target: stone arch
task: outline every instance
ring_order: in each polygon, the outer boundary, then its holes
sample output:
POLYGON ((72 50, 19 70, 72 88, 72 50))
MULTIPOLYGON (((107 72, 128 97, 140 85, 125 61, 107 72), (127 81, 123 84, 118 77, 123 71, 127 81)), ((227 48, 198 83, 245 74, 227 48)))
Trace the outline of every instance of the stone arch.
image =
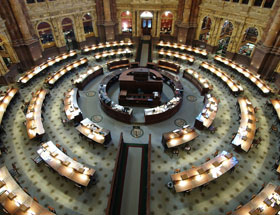
POLYGON ((53 28, 52 23, 47 20, 42 20, 36 24, 36 31, 40 41, 41 45, 43 49, 51 47, 56 46, 55 38, 53 28))
POLYGON ((220 53, 225 54, 227 50, 229 43, 231 39, 232 33, 234 28, 234 24, 229 20, 224 20, 223 24, 221 25, 220 34, 218 40, 218 47, 217 52, 220 53))
POLYGON ((94 18, 92 14, 88 12, 88 13, 83 14, 82 16, 83 24, 84 32, 86 37, 89 37, 94 35, 94 18))
POLYGON ((132 17, 132 12, 129 10, 121 10, 119 16, 120 14, 120 24, 121 22, 120 28, 120 32, 123 33, 132 33, 132 25, 133 27, 132 20, 133 22, 132 17))
POLYGON ((207 43, 210 36, 211 27, 213 22, 211 18, 208 16, 203 16, 205 17, 201 20, 199 38, 200 41, 207 43))
POLYGON ((172 11, 167 10, 167 11, 162 12, 160 16, 161 23, 160 24, 160 34, 169 34, 169 35, 171 34, 173 30, 172 28, 173 28, 174 14, 172 11))
POLYGON ((246 31, 242 32, 242 38, 239 45, 238 49, 238 53, 246 56, 250 57, 254 49, 259 37, 259 33, 257 28, 252 26, 250 27, 246 26, 245 30, 246 31))

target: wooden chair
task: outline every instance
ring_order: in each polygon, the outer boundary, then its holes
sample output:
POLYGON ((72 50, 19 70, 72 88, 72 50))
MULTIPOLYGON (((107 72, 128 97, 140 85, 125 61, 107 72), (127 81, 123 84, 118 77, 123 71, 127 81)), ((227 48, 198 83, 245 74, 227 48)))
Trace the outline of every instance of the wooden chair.
POLYGON ((231 215, 232 213, 232 211, 230 211, 225 214, 227 215, 231 215))
POLYGON ((237 206, 235 210, 237 210, 241 208, 242 206, 243 205, 238 205, 240 206, 237 206))
POLYGON ((62 148, 63 153, 67 155, 67 150, 64 148, 62 148))
POLYGON ((38 199, 35 197, 33 197, 33 200, 37 202, 38 203, 39 203, 38 199))
POLYGON ((174 173, 179 173, 180 171, 180 169, 178 168, 174 170, 174 173))
POLYGON ((216 150, 216 151, 213 156, 216 157, 218 155, 219 151, 220 150, 216 150))

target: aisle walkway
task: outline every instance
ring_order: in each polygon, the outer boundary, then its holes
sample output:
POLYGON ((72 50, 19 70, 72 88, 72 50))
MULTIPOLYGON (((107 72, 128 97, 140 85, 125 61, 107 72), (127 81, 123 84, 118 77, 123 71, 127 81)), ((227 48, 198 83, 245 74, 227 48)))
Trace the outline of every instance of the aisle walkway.
POLYGON ((121 208, 121 213, 119 214, 125 215, 138 214, 139 204, 139 198, 141 179, 141 174, 142 158, 143 148, 141 147, 128 147, 127 160, 126 168, 125 173, 125 177, 123 191, 122 201, 121 208))
POLYGON ((144 41, 143 40, 141 54, 140 62, 140 66, 146 67, 145 66, 147 65, 149 53, 149 42, 148 44, 146 40, 146 42, 144 41))

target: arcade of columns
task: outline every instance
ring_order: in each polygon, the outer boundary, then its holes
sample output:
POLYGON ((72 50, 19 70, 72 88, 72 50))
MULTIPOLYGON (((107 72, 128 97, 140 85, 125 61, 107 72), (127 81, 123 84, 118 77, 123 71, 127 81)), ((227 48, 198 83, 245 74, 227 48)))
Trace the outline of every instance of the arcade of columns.
MULTIPOLYGON (((149 11, 153 13, 152 24, 152 37, 156 38, 160 38, 161 15, 166 11, 170 11, 173 15, 173 19, 171 36, 179 43, 193 44, 197 44, 203 19, 205 16, 209 16, 212 22, 210 30, 210 36, 206 46, 207 49, 214 52, 217 47, 223 24, 227 20, 233 23, 233 30, 227 50, 227 57, 231 58, 235 60, 245 31, 249 27, 255 27, 258 31, 258 43, 256 48, 252 55, 250 68, 255 71, 258 71, 266 77, 276 68, 279 61, 279 47, 280 43, 279 30, 279 8, 280 0, 276 0, 272 9, 252 6, 253 0, 249 0, 249 5, 245 5, 238 3, 225 2, 221 0, 198 0, 194 1, 186 0, 155 0, 147 2, 142 0, 134 0, 130 1, 122 0, 73 0, 47 1, 40 3, 27 4, 19 0, 3 0, 3 4, 0 8, 0 13, 3 19, 10 21, 6 23, 7 30, 0 25, 0 38, 4 37, 7 45, 5 47, 13 63, 20 63, 21 68, 25 70, 42 61, 48 50, 43 49, 38 38, 37 26, 42 22, 46 22, 50 24, 54 38, 56 47, 56 55, 66 51, 66 45, 61 22, 66 17, 72 20, 76 39, 80 47, 98 41, 107 41, 121 39, 121 12, 129 10, 132 14, 132 38, 141 37, 141 21, 140 14, 144 11, 149 11), (86 38, 83 26, 83 16, 88 13, 92 16, 93 22, 94 36, 91 38, 86 38), (263 72, 268 65, 270 69, 264 73, 263 72), (264 59, 271 59, 269 65, 264 59), (2 33, 1 29, 5 29, 6 35, 2 33)), ((2 75, 8 71, 0 60, 0 67, 2 75)))

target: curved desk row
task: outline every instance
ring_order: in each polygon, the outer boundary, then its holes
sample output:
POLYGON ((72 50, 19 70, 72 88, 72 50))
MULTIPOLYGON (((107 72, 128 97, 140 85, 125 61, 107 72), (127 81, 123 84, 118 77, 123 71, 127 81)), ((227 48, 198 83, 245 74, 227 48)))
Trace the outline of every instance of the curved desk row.
POLYGON ((107 62, 107 67, 109 71, 111 71, 117 69, 128 67, 130 67, 130 63, 128 59, 124 58, 122 59, 118 59, 111 61, 107 62))
POLYGON ((28 71, 22 76, 19 78, 17 82, 23 84, 25 84, 35 76, 47 68, 57 63, 67 59, 70 58, 77 56, 77 52, 75 51, 70 51, 69 53, 65 53, 47 61, 36 67, 28 71))
POLYGON ((233 212, 233 215, 277 215, 280 210, 280 186, 275 185, 271 183, 268 183, 262 191, 257 194, 252 200, 240 208, 233 212))
POLYGON ((254 108, 251 103, 246 97, 240 98, 242 97, 238 98, 238 99, 241 115, 240 125, 237 133, 232 142, 232 144, 238 147, 241 147, 241 149, 247 152, 248 152, 251 147, 252 144, 255 136, 256 126, 256 120, 254 108))
POLYGON ((280 120, 280 99, 271 99, 270 101, 276 112, 278 117, 278 120, 280 120))
POLYGON ((160 122, 165 120, 177 113, 181 106, 183 99, 182 100, 183 94, 183 87, 180 81, 178 76, 172 74, 166 71, 160 71, 160 73, 163 77, 163 81, 167 84, 172 88, 174 93, 174 97, 169 101, 165 104, 152 108, 148 108, 144 110, 145 120, 145 124, 148 124, 160 122))
POLYGON ((80 66, 85 65, 88 61, 88 59, 86 58, 82 58, 69 64, 65 66, 58 71, 52 74, 45 79, 45 83, 46 83, 50 86, 52 86, 62 77, 67 73, 72 70, 80 66))
POLYGON ((189 191, 193 189, 208 183, 213 180, 219 177, 227 172, 236 165, 238 164, 238 160, 230 153, 223 151, 223 152, 207 162, 197 167, 194 167, 188 170, 174 174, 171 175, 172 183, 173 181, 176 192, 180 192, 189 191))
POLYGON ((1 203, 5 209, 11 215, 53 215, 55 214, 51 212, 46 209, 37 202, 24 191, 10 174, 8 170, 4 165, 0 170, 0 201, 1 203))
POLYGON ((243 88, 240 83, 235 80, 228 75, 220 69, 215 67, 215 66, 210 64, 206 62, 202 62, 199 67, 215 75, 221 79, 230 89, 233 94, 234 92, 234 96, 235 95, 239 94, 244 91, 243 88))
POLYGON ((32 139, 37 137, 41 137, 45 132, 43 125, 41 116, 42 112, 42 106, 45 98, 48 93, 49 93, 48 90, 42 89, 41 89, 37 91, 32 98, 29 104, 26 115, 26 124, 27 132, 29 139, 32 139))
POLYGON ((160 57, 166 56, 169 57, 173 57, 175 61, 176 60, 179 59, 183 61, 187 61, 188 63, 188 64, 192 65, 194 63, 195 59, 193 56, 190 56, 186 54, 182 54, 179 52, 166 51, 162 49, 158 51, 159 58, 160 57))
POLYGON ((209 128, 212 124, 216 116, 218 109, 218 100, 213 96, 211 94, 207 94, 204 99, 204 104, 205 104, 202 111, 196 118, 194 127, 201 130, 203 129, 203 127, 209 128))
POLYGON ((130 123, 132 119, 132 115, 133 109, 131 108, 122 106, 114 103, 108 96, 107 92, 111 85, 118 81, 120 74, 124 71, 119 70, 113 72, 105 77, 101 82, 99 88, 99 98, 103 111, 113 118, 126 123, 130 123))
POLYGON ((2 123, 3 117, 7 109, 7 108, 11 101, 12 100, 19 90, 16 88, 15 88, 12 87, 8 89, 4 94, 0 95, 0 124, 2 123))
POLYGON ((103 68, 100 66, 96 66, 94 67, 90 67, 86 72, 79 74, 78 78, 74 80, 74 85, 80 90, 81 90, 93 79, 98 76, 103 74, 103 68))
POLYGON ((119 57, 123 57, 123 55, 128 58, 132 56, 132 50, 131 50, 127 48, 125 49, 120 49, 113 51, 106 51, 99 53, 95 54, 94 56, 97 62, 98 61, 99 61, 106 58, 107 60, 109 57, 114 58, 119 57))
POLYGON ((42 144, 38 150, 36 151, 39 155, 47 164, 61 175, 68 178, 69 179, 76 183, 85 187, 88 186, 96 171, 94 169, 87 167, 66 155, 59 149, 56 146, 52 141, 48 141, 48 142, 42 144))
POLYGON ((176 63, 169 61, 163 60, 159 60, 157 65, 157 69, 158 68, 170 71, 171 72, 178 74, 180 71, 180 65, 176 63))
POLYGON ((251 72, 247 69, 238 64, 237 64, 230 60, 226 58, 219 56, 215 56, 214 59, 215 61, 233 69, 247 78, 259 88, 264 95, 267 95, 274 91, 260 78, 260 76, 251 72))
POLYGON ((92 122, 90 119, 86 118, 84 118, 76 128, 79 132, 91 140, 97 143, 107 145, 111 140, 111 135, 109 130, 101 127, 98 125, 92 122))
POLYGON ((130 41, 126 42, 122 41, 115 41, 113 42, 106 42, 105 44, 101 43, 97 44, 99 45, 86 46, 86 47, 82 49, 82 53, 87 54, 88 52, 95 51, 102 51, 104 49, 118 48, 127 47, 132 47, 133 45, 134 44, 130 41))
POLYGON ((207 58, 208 53, 207 52, 206 50, 195 47, 193 47, 181 44, 166 42, 160 41, 157 45, 158 48, 170 48, 175 50, 184 51, 191 53, 193 53, 205 58, 207 58))
POLYGON ((209 83, 207 79, 206 79, 200 74, 191 69, 185 69, 183 73, 183 77, 190 81, 191 83, 195 85, 198 90, 200 91, 201 95, 204 95, 208 93, 213 89, 213 86, 209 83))
POLYGON ((167 148, 171 148, 180 146, 196 138, 198 135, 195 130, 195 129, 189 126, 190 125, 186 125, 182 127, 184 128, 177 129, 170 132, 163 133, 162 138, 162 143, 165 149, 167 148))
POLYGON ((79 93, 77 88, 73 88, 68 90, 67 91, 64 96, 65 96, 64 101, 64 109, 66 116, 68 120, 74 120, 75 122, 79 122, 83 119, 82 112, 79 107, 78 104, 78 99, 79 93))

